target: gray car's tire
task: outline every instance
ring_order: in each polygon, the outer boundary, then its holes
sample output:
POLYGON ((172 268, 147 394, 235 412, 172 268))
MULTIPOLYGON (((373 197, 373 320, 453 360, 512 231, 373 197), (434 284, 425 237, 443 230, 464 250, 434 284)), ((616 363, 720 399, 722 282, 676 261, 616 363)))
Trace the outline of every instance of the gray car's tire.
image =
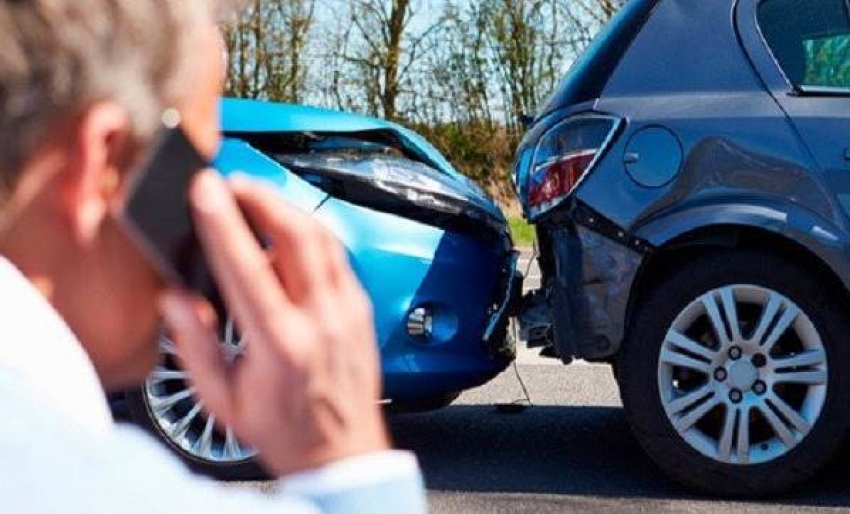
POLYGON ((709 253, 672 271, 642 297, 633 315, 628 335, 618 359, 620 390, 627 417, 640 444, 663 471, 688 487, 712 494, 753 497, 782 492, 813 477, 837 451, 847 426, 850 355, 847 338, 850 331, 846 302, 816 273, 795 262, 766 251, 732 250, 709 253), (774 348, 765 356, 763 348, 774 348))

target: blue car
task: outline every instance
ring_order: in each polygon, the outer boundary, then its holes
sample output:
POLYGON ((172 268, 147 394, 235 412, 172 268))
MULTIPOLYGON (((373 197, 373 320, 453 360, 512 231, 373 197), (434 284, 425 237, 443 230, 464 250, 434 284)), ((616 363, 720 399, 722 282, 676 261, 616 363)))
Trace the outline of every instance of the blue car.
MULTIPOLYGON (((215 166, 225 175, 244 174, 275 186, 281 197, 307 211, 333 231, 347 248, 352 266, 373 301, 384 383, 384 396, 396 409, 428 409, 447 405, 464 389, 483 384, 505 369, 514 357, 514 345, 506 333, 510 306, 518 287, 515 271, 516 258, 505 219, 499 208, 471 181, 456 171, 440 153, 414 132, 382 120, 308 107, 229 99, 222 102, 224 142, 215 166)), ((173 345, 165 335, 161 340, 162 361, 142 388, 125 395, 131 418, 149 429, 198 470, 222 478, 246 478, 259 475, 251 449, 241 444, 227 427, 219 426, 194 398, 185 373, 177 366, 173 345)), ((225 313, 221 327, 223 351, 237 356, 246 343, 225 313)))

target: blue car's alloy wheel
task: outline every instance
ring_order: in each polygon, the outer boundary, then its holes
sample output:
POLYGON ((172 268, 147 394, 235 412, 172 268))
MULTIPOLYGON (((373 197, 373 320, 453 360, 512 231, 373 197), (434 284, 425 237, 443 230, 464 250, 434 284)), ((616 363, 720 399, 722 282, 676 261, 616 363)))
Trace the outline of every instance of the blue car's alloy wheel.
MULTIPOLYGON (((177 354, 173 342, 166 337, 161 336, 160 346, 163 359, 146 380, 144 391, 148 406, 154 420, 171 442, 193 457, 203 461, 229 463, 244 461, 253 457, 257 452, 239 442, 230 428, 217 426, 214 414, 203 412, 203 403, 194 396, 194 387, 187 382, 188 377, 185 371, 181 370, 174 361, 177 354)), ((222 350, 228 359, 236 359, 244 350, 244 341, 238 339, 231 320, 227 321, 222 350)))
MULTIPOLYGON (((219 478, 251 478, 263 475, 252 459, 256 454, 255 450, 241 443, 229 427, 220 425, 213 414, 205 412, 203 403, 195 395, 195 391, 186 372, 179 367, 176 346, 164 333, 160 338, 160 361, 141 389, 128 394, 128 406, 134 420, 149 430, 170 447, 194 469, 219 478)), ((228 319, 223 328, 221 347, 226 358, 235 360, 245 351, 245 342, 234 326, 232 319, 228 319)))
POLYGON ((620 390, 626 412, 637 438, 652 459, 667 473, 690 487, 716 494, 758 496, 785 490, 815 475, 835 455, 850 420, 845 404, 850 392, 850 350, 844 342, 850 330, 844 299, 822 275, 792 259, 760 250, 722 250, 686 255, 660 281, 638 298, 628 336, 618 360, 620 390))

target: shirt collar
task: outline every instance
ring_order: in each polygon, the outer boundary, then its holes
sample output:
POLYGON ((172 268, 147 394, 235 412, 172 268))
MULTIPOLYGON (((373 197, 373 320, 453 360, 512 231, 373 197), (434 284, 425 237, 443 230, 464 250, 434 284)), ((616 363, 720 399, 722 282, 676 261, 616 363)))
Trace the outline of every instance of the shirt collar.
POLYGON ((64 418, 85 428, 98 431, 111 431, 113 423, 104 392, 93 365, 82 345, 55 309, 13 264, 0 256, 0 357, 0 374, 27 388, 26 395, 47 408, 58 411, 64 418))

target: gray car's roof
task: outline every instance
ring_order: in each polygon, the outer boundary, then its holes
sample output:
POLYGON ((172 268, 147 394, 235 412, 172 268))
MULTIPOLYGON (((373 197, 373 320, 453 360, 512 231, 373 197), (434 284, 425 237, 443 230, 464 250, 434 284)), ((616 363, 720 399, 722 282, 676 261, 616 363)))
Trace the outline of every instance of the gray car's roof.
POLYGON ((692 0, 661 0, 654 12, 634 41, 608 82, 602 97, 674 93, 747 91, 762 88, 760 81, 739 42, 733 14, 735 0, 696 1, 692 0))

